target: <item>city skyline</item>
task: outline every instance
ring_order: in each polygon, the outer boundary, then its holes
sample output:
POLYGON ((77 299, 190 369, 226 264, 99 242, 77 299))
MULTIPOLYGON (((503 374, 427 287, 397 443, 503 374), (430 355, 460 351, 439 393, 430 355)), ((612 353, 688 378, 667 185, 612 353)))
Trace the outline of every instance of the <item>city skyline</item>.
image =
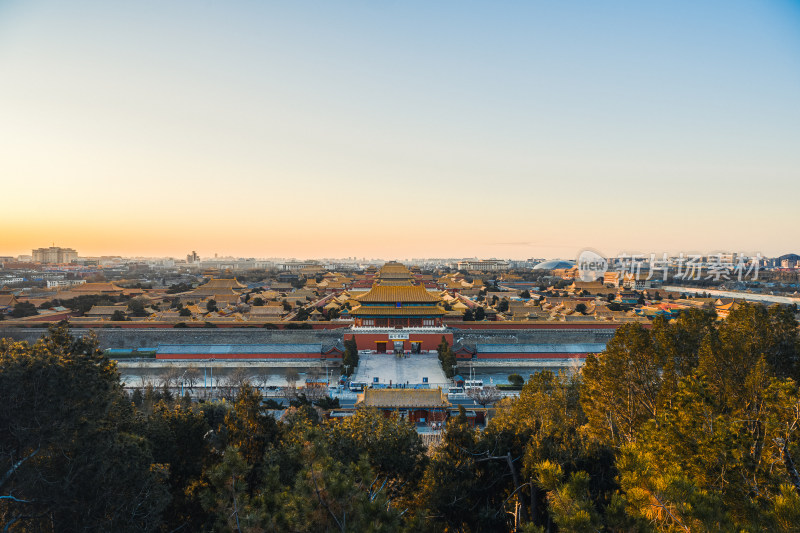
POLYGON ((800 169, 800 68, 800 10, 794 2, 721 2, 636 6, 618 3, 561 5, 513 4, 498 6, 411 3, 382 5, 301 3, 255 5, 239 2, 216 5, 139 3, 132 5, 9 2, 0 6, 0 145, 0 167, 7 204, 0 254, 18 255, 55 241, 87 255, 180 256, 195 248, 209 255, 301 257, 572 257, 583 248, 650 253, 729 250, 778 255, 791 252, 800 169))
MULTIPOLYGON (((32 254, 5 254, 0 251, 0 258, 7 257, 17 258, 21 260, 53 264, 67 264, 77 259, 117 258, 128 260, 175 260, 181 262, 185 259, 189 263, 224 261, 299 262, 374 262, 426 262, 468 260, 524 263, 529 261, 540 262, 555 260, 565 260, 580 263, 583 253, 600 254, 596 249, 584 249, 576 251, 576 255, 511 257, 466 255, 454 256, 389 256, 385 257, 354 255, 350 256, 338 255, 283 256, 258 254, 254 255, 223 255, 216 253, 203 254, 192 249, 188 254, 154 255, 94 254, 80 253, 73 248, 52 246, 32 250, 32 254), (63 254, 70 259, 62 261, 53 258, 63 254)), ((691 258, 735 262, 741 259, 775 260, 789 255, 793 257, 799 255, 791 251, 779 254, 764 254, 759 251, 754 252, 726 250, 716 250, 709 252, 695 250, 661 253, 625 250, 619 250, 618 252, 599 255, 610 261, 633 261, 643 263, 664 261, 665 256, 671 260, 683 258, 687 261, 691 258)))

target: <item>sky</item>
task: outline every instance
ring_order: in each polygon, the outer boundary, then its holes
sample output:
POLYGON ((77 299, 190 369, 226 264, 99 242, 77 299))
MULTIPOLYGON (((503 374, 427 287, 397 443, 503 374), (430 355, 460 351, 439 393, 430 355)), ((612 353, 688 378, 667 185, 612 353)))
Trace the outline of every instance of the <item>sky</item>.
POLYGON ((387 1, 76 2, 0 0, 0 196, 3 200, 0 255, 30 254, 31 249, 54 244, 77 249, 80 255, 182 256, 194 249, 202 256, 273 257, 556 257, 573 258, 586 247, 611 256, 621 251, 645 253, 738 251, 776 255, 800 250, 800 1, 561 2, 387 1))

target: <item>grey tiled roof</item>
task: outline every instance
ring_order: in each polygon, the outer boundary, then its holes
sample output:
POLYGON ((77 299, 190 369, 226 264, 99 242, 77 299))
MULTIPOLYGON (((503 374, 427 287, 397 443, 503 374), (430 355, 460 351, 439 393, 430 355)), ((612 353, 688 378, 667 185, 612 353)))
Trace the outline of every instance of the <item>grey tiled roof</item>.
POLYGON ((158 354, 197 354, 220 355, 235 353, 260 354, 285 353, 321 353, 322 348, 322 344, 224 344, 220 345, 204 344, 160 344, 157 350, 158 354))
POLYGON ((477 353, 598 353, 604 351, 606 347, 605 343, 582 343, 578 344, 476 344, 477 353))

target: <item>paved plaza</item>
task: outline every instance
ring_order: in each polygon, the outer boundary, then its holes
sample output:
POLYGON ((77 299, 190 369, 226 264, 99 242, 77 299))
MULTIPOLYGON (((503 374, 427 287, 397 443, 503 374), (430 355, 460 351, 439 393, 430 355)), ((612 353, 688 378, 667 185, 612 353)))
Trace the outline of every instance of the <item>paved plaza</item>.
POLYGON ((372 383, 376 376, 381 384, 423 384, 423 377, 428 377, 428 383, 432 386, 445 386, 449 383, 442 370, 436 352, 429 353, 408 355, 399 358, 392 353, 380 354, 360 354, 357 371, 353 378, 353 381, 372 383))

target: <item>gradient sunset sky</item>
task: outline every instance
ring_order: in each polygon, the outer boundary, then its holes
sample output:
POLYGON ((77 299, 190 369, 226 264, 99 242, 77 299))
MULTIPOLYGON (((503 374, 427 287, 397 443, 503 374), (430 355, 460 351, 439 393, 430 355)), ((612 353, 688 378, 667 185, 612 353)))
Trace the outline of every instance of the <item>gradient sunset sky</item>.
POLYGON ((573 257, 585 246, 602 251, 671 252, 758 251, 769 256, 800 250, 800 1, 559 2, 318 2, 0 1, 0 193, 3 199, 0 255, 29 254, 32 248, 54 244, 76 248, 81 255, 180 256, 190 252, 251 257, 573 257))

